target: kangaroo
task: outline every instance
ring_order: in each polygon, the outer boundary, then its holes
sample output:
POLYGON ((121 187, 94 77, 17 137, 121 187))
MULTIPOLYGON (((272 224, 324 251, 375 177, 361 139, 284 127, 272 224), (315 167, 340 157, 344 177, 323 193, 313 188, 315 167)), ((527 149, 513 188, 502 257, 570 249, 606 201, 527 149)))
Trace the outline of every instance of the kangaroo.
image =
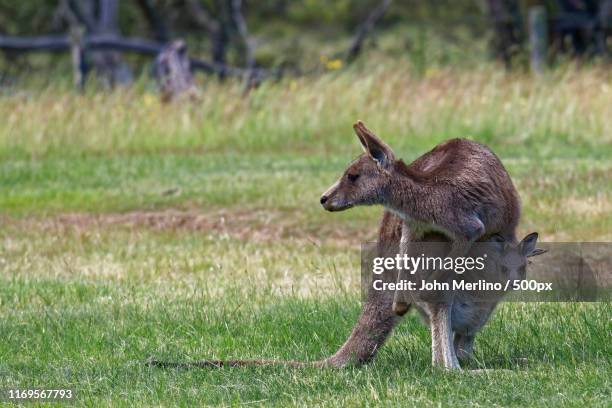
MULTIPOLYGON (((465 254, 476 240, 497 234, 509 242, 516 242, 516 229, 520 215, 520 205, 518 195, 506 170, 495 154, 484 145, 464 139, 454 139, 444 142, 408 165, 396 159, 392 149, 367 128, 362 122, 358 121, 354 126, 355 132, 365 152, 350 164, 338 181, 321 196, 320 203, 327 211, 341 211, 359 205, 382 205, 388 210, 402 219, 400 253, 407 253, 411 242, 420 241, 429 233, 440 233, 451 241, 451 248, 448 256, 460 256, 465 254)), ((460 368, 450 340, 450 300, 440 303, 430 303, 426 305, 431 322, 434 364, 450 368, 460 368)), ((409 301, 396 291, 392 308, 395 313, 402 315, 407 312, 409 301)), ((403 278, 400 271, 398 279, 403 278)))
MULTIPOLYGON (((165 367, 215 367, 257 365, 274 365, 278 364, 296 367, 335 367, 339 368, 351 365, 357 366, 369 363, 376 357, 377 353, 402 317, 393 311, 392 307, 394 296, 388 292, 374 290, 370 287, 360 315, 348 338, 334 354, 321 360, 309 362, 266 360, 205 360, 181 363, 150 361, 150 365, 165 367)), ((487 321, 495 307, 496 303, 483 307, 477 302, 457 297, 457 302, 451 313, 452 329, 455 333, 453 340, 453 353, 462 357, 469 357, 473 348, 474 336, 487 321)), ((400 241, 407 229, 403 218, 397 215, 397 211, 385 210, 378 230, 378 256, 389 256, 400 251, 400 241)), ((450 162, 455 165, 449 141, 437 147, 408 166, 396 164, 400 169, 404 166, 411 169, 408 173, 414 172, 428 175, 437 174, 436 165, 450 162)), ((376 183, 370 189, 370 195, 380 196, 378 200, 368 198, 366 194, 349 199, 348 195, 329 198, 329 211, 345 209, 355 205, 370 203, 374 204, 388 193, 390 186, 386 183, 376 183)), ((514 242, 514 230, 518 221, 519 208, 517 195, 511 183, 510 193, 506 192, 511 199, 512 205, 506 207, 507 228, 501 225, 500 230, 506 231, 506 238, 501 234, 498 238, 510 244, 514 242)), ((368 153, 355 161, 366 162, 369 172, 361 181, 366 180, 382 170, 368 153)), ((520 257, 512 256, 501 259, 502 267, 511 271, 522 269, 524 264, 520 261, 520 257)), ((447 235, 437 232, 422 232, 419 236, 422 241, 452 242, 447 235)), ((474 144, 473 150, 486 150, 486 160, 498 163, 501 168, 502 180, 510 180, 498 159, 484 146, 472 142, 462 141, 474 144)), ((357 181, 363 174, 347 172, 345 183, 357 181)), ((431 314, 420 308, 420 310, 428 322, 431 314)), ((527 252, 524 239, 521 253, 527 252)), ((431 197, 423 196, 423 200, 431 200, 431 197)), ((484 186, 482 191, 486 192, 489 186, 484 186)), ((494 214, 485 212, 488 218, 494 214)), ((324 205, 327 200, 320 199, 324 205)), ((407 304, 406 311, 411 307, 407 304)), ((515 245, 511 248, 520 248, 515 245)), ((341 179, 336 185, 341 184, 341 179)), ((492 235, 493 239, 498 235, 492 235)))

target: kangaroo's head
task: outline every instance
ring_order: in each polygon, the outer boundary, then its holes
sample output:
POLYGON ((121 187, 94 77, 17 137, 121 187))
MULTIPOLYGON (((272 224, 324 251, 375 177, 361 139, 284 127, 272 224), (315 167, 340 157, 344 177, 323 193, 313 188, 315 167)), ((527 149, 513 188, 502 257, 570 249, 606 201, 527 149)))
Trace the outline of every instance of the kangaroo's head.
POLYGON ((353 127, 358 138, 365 152, 350 164, 341 177, 321 196, 320 203, 327 211, 341 211, 359 205, 365 205, 384 204, 387 200, 396 160, 391 148, 370 131, 362 122, 358 121, 353 127))
POLYGON ((502 238, 498 236, 494 236, 490 239, 494 244, 495 251, 498 257, 497 262, 497 266, 502 278, 510 280, 524 280, 526 277, 526 269, 528 262, 527 258, 543 254, 548 250, 536 248, 538 237, 538 232, 534 232, 524 237, 522 241, 518 243, 511 243, 507 242, 502 238))

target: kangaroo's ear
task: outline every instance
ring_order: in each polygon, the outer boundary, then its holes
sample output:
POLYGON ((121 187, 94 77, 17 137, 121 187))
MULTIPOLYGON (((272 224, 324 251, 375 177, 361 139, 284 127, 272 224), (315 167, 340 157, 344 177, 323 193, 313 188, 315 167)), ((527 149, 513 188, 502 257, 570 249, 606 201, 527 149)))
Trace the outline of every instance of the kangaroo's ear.
POLYGON ((354 130, 360 141, 363 147, 365 152, 369 154, 376 162, 384 168, 390 168, 395 160, 395 157, 391 148, 387 145, 365 126, 362 121, 357 121, 353 126, 354 130))
POLYGON ((520 246, 520 251, 523 256, 528 257, 537 256, 548 251, 544 249, 536 248, 538 237, 538 232, 533 233, 529 234, 521 241, 520 246))

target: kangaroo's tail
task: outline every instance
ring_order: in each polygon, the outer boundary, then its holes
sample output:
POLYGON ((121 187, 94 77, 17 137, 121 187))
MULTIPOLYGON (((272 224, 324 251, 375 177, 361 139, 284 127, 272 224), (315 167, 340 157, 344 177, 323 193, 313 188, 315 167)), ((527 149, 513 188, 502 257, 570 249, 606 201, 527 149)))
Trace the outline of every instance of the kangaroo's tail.
POLYGON ((200 368, 209 367, 214 368, 233 367, 256 366, 285 366, 298 368, 313 367, 324 367, 329 364, 325 361, 317 361, 305 362, 285 360, 276 360, 254 359, 252 360, 202 360, 183 362, 173 362, 154 360, 148 360, 147 365, 152 367, 167 368, 183 368, 187 369, 192 368, 200 368))

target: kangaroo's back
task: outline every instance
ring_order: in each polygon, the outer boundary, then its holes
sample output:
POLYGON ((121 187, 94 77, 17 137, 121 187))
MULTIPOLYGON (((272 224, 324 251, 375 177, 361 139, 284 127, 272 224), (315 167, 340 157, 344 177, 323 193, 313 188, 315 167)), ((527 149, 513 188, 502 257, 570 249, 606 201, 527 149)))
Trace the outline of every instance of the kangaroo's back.
POLYGON ((438 145, 430 151, 421 156, 408 165, 400 161, 396 163, 396 170, 434 189, 449 191, 446 197, 449 206, 466 205, 476 208, 485 225, 493 226, 491 232, 500 233, 509 240, 515 240, 514 231, 519 222, 520 214, 520 202, 518 194, 507 171, 498 157, 486 146, 477 142, 466 139, 452 139, 438 145))
POLYGON ((455 138, 441 143, 422 155, 407 166, 408 170, 427 178, 435 176, 435 177, 445 179, 452 179, 462 175, 470 169, 476 170, 482 168, 503 167, 500 161, 497 157, 488 147, 477 142, 466 139, 455 138))

